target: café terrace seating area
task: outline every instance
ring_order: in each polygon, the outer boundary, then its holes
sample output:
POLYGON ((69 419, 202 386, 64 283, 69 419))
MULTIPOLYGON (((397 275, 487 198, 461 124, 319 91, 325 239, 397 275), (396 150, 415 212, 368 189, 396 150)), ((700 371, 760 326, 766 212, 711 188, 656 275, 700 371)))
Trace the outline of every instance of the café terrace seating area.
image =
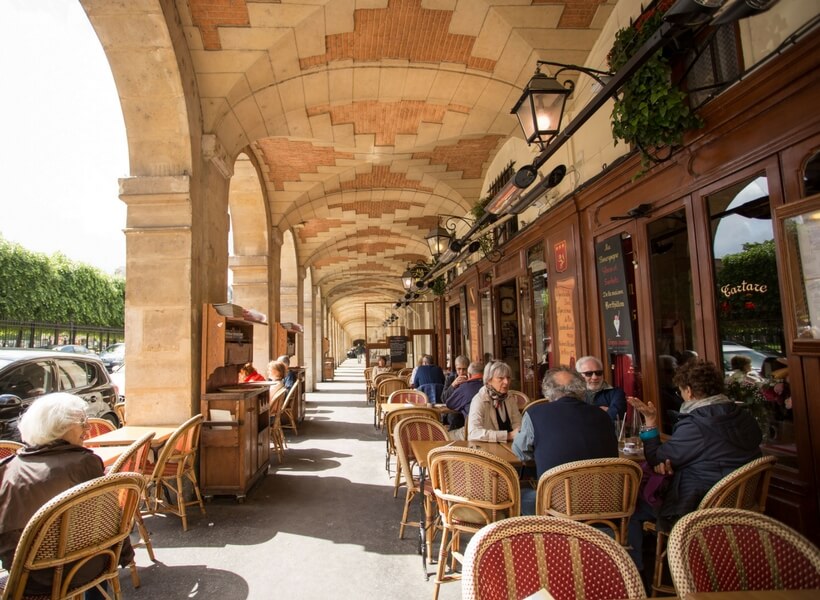
POLYGON ((548 470, 539 481, 518 478, 523 465, 507 445, 449 440, 439 418, 447 409, 427 407, 422 394, 381 390, 366 383, 362 366, 351 359, 337 368, 334 378, 309 395, 306 416, 298 429, 281 430, 282 398, 275 398, 270 467, 246 495, 201 494, 195 461, 201 430, 210 423, 198 414, 177 427, 126 426, 85 441, 106 462, 107 476, 73 488, 50 502, 33 517, 20 542, 27 547, 9 567, 12 579, 0 578, 3 600, 16 597, 13 582, 23 580, 44 556, 56 564, 79 556, 112 555, 99 540, 119 541, 128 522, 137 558, 125 569, 108 568, 97 580, 107 579, 114 598, 430 598, 436 599, 567 598, 641 598, 648 593, 698 599, 806 600, 820 596, 820 552, 807 539, 763 514, 773 460, 764 458, 735 471, 715 486, 699 509, 670 532, 661 532, 660 557, 669 561, 654 567, 655 579, 640 574, 623 546, 641 479, 640 456, 578 461, 548 470), (538 517, 520 517, 521 486, 537 486, 538 517), (84 535, 50 520, 54 514, 72 523, 94 518, 97 525, 84 535), (132 437, 131 447, 116 444, 132 437), (65 552, 64 540, 76 555, 65 552), (748 590, 766 590, 748 597, 748 590))

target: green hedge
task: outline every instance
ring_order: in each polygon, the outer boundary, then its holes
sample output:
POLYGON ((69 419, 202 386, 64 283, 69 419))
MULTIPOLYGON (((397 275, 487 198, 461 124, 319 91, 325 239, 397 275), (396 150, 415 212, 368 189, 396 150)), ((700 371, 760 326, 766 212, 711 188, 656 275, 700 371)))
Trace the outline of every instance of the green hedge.
POLYGON ((29 251, 18 244, 10 242, 0 236, 0 319, 65 323, 71 322, 86 325, 120 328, 124 327, 124 312, 125 278, 111 276, 90 265, 73 262, 59 252, 51 256, 29 251))

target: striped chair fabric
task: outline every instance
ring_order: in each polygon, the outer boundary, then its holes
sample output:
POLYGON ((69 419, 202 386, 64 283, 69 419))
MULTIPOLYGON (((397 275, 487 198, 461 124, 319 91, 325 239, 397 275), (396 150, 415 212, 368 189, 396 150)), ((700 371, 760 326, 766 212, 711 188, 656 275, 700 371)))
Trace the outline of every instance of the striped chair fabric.
POLYGON ((502 520, 486 526, 473 536, 465 552, 462 591, 462 600, 504 600, 525 598, 544 588, 557 600, 606 600, 614 598, 643 598, 645 593, 639 572, 624 548, 605 534, 584 523, 558 517, 536 516, 523 516, 502 520))

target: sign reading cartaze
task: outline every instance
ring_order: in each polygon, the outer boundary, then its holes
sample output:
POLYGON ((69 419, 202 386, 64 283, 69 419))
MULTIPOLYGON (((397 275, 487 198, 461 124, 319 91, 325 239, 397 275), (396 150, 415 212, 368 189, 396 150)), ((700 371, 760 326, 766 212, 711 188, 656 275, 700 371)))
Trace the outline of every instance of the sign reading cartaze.
POLYGON ((722 294, 727 298, 739 293, 766 293, 768 290, 768 285, 757 283, 750 283, 743 280, 740 284, 734 285, 729 284, 723 285, 720 289, 722 294))
POLYGON ((407 363, 407 336, 388 336, 388 340, 390 349, 390 356, 391 364, 402 363, 407 363))
POLYGON ((604 324, 607 349, 610 354, 633 354, 634 350, 631 311, 626 278, 621 237, 617 234, 596 244, 596 269, 604 324))

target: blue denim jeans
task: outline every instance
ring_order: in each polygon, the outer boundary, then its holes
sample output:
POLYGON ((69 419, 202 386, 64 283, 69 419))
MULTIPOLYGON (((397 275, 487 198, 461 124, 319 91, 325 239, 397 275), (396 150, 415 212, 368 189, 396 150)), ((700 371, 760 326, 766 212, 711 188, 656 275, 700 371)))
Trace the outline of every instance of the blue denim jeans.
POLYGON ((627 539, 629 546, 627 550, 640 572, 643 572, 643 523, 646 521, 656 521, 657 515, 655 509, 650 505, 639 495, 635 511, 630 519, 628 527, 627 539))

